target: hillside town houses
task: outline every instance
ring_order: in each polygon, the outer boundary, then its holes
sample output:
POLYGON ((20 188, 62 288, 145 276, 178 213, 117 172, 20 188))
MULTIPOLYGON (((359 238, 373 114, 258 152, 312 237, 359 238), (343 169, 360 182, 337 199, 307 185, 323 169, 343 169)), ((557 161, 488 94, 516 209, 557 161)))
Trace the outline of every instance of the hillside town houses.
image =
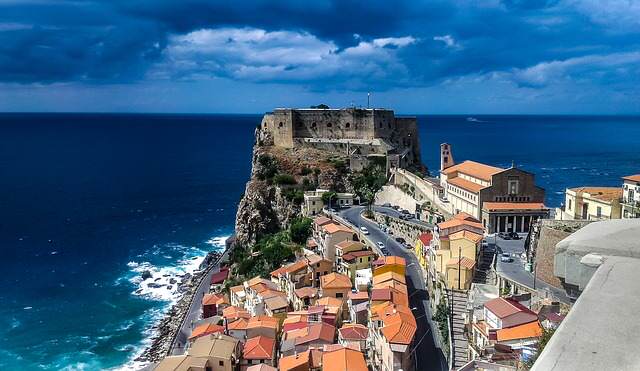
MULTIPOLYGON (((513 166, 507 169, 469 161, 454 163, 451 144, 441 144, 441 165, 439 183, 432 179, 410 178, 416 188, 411 195, 419 205, 426 199, 435 217, 418 220, 394 215, 392 205, 378 205, 391 212, 363 215, 390 240, 402 247, 411 261, 385 250, 383 245, 330 209, 354 207, 354 195, 337 193, 330 207, 322 199, 327 190, 319 189, 305 193, 302 208, 304 216, 312 217, 310 237, 294 258, 264 277, 254 277, 225 286, 229 270, 216 274, 209 291, 203 296, 199 321, 194 324, 184 354, 167 356, 151 370, 266 370, 317 371, 358 370, 416 370, 419 321, 429 321, 436 342, 453 370, 517 370, 538 357, 541 339, 559 328, 573 305, 560 288, 538 281, 529 259, 503 249, 499 246, 529 246, 531 239, 538 238, 539 220, 551 218, 551 210, 544 205, 544 190, 534 184, 534 175, 513 166), (416 290, 407 280, 410 270, 423 278, 427 292, 428 319, 416 317, 410 301, 416 290), (532 283, 522 282, 502 270, 506 265, 525 277, 532 277, 532 283), (419 199, 415 190, 423 190, 419 199)), ((621 187, 582 186, 566 189, 564 206, 555 211, 555 220, 601 220, 640 217, 640 174, 623 177, 621 187)), ((406 172, 394 172, 397 182, 406 181, 406 172)), ((416 207, 416 216, 425 211, 416 207)))

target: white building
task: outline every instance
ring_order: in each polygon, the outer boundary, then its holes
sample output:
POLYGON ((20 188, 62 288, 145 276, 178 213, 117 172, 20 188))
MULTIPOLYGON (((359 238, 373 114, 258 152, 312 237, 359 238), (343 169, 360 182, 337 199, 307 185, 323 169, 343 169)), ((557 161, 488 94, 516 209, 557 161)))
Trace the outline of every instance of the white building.
POLYGON ((631 218, 640 218, 640 174, 623 177, 623 186, 622 209, 622 219, 631 218))
MULTIPOLYGON (((320 214, 325 205, 322 199, 322 194, 329 192, 329 190, 323 189, 317 189, 314 191, 308 191, 304 193, 304 201, 302 207, 302 212, 304 216, 311 217, 320 214)), ((336 208, 348 207, 353 205, 354 195, 350 193, 336 193, 336 198, 331 201, 331 205, 326 205, 327 207, 336 208)))

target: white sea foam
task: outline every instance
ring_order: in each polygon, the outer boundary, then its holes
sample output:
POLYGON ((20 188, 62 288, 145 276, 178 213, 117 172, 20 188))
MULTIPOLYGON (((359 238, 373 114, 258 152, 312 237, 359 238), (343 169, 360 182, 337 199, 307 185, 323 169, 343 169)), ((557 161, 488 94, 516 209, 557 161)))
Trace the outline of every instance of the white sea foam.
POLYGON ((230 237, 228 236, 222 236, 218 237, 215 237, 210 239, 205 242, 207 244, 215 247, 219 249, 224 249, 226 245, 226 240, 230 237))

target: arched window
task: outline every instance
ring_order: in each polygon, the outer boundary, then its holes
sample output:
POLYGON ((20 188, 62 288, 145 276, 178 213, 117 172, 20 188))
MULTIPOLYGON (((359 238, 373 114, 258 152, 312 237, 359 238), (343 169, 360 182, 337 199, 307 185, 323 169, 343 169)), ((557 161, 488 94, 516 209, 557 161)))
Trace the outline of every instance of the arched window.
POLYGON ((280 128, 283 127, 283 122, 279 122, 279 126, 280 128))
POLYGON ((330 123, 327 123, 327 127, 330 128, 332 127, 332 123, 328 122, 330 123))
POLYGON ((346 128, 350 128, 350 124, 348 121, 345 125, 346 128))
POLYGON ((317 126, 315 122, 314 121, 311 125, 311 126, 314 130, 316 127, 317 126))

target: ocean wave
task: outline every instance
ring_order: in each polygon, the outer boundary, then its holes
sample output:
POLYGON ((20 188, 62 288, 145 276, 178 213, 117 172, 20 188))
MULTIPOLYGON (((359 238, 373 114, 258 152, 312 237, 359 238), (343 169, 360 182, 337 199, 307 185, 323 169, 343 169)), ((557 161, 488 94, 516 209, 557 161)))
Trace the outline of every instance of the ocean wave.
POLYGON ((208 240, 205 243, 219 249, 224 249, 226 245, 226 240, 231 236, 221 236, 219 237, 215 237, 208 240))

